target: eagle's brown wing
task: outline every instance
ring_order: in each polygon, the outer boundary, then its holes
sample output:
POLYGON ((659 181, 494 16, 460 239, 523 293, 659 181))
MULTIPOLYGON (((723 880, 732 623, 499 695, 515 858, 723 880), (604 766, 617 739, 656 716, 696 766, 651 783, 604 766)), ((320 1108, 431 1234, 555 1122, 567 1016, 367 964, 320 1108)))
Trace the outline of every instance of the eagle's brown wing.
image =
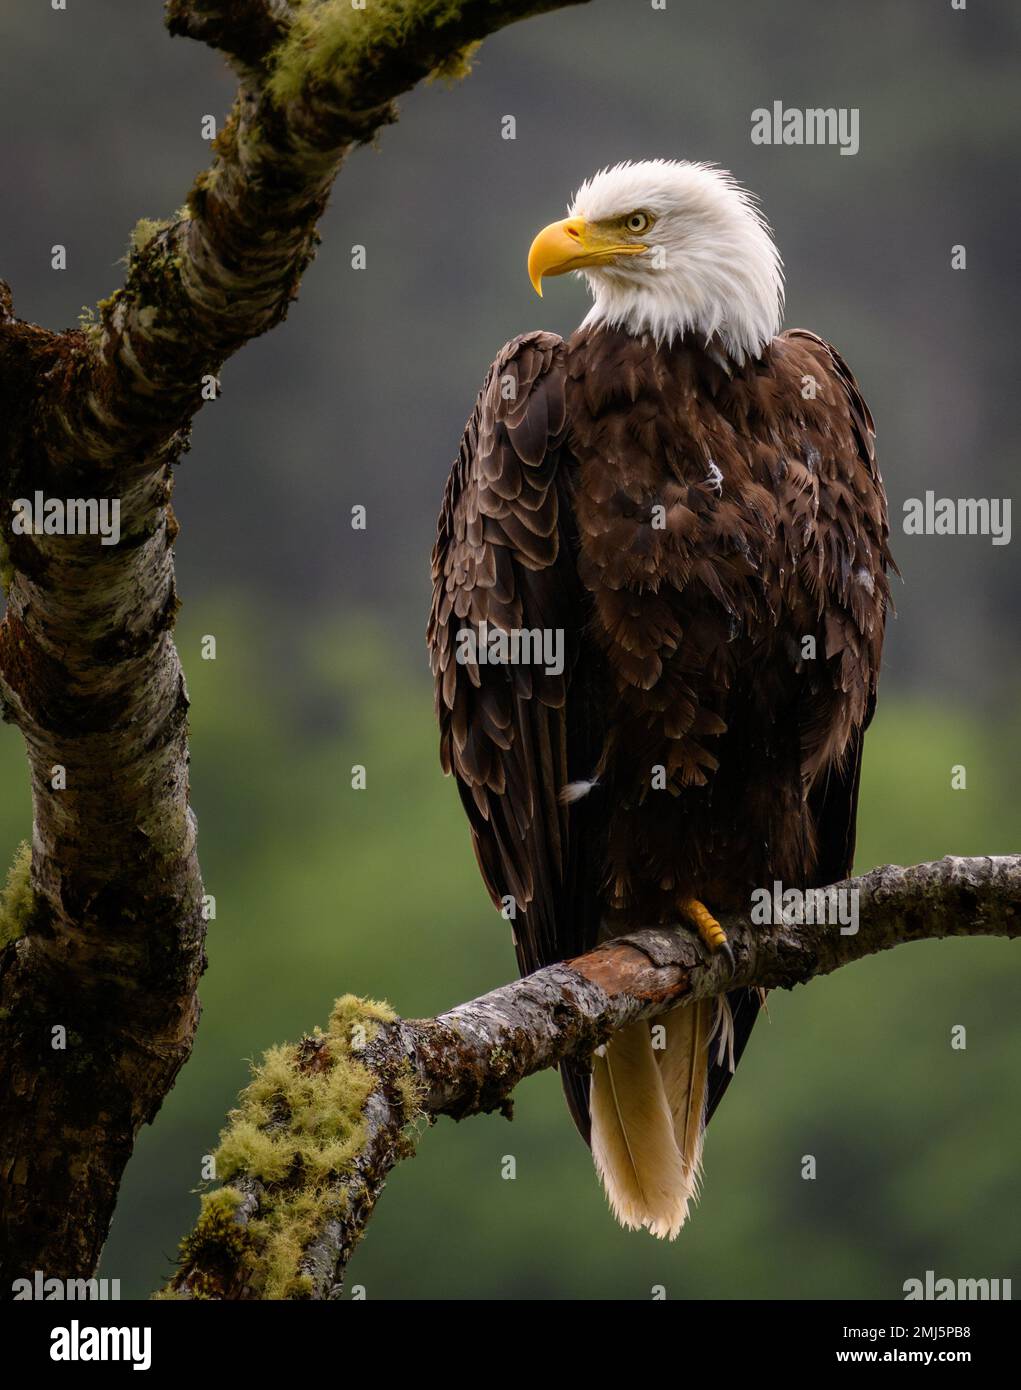
POLYGON ((500 352, 484 384, 447 483, 432 562, 433 600, 428 635, 445 772, 454 774, 470 823, 473 843, 486 886, 498 908, 513 898, 512 926, 522 974, 590 948, 596 933, 595 874, 582 875, 568 843, 568 811, 559 796, 566 783, 593 766, 581 745, 585 703, 579 703, 579 717, 569 726, 566 705, 568 688, 576 671, 583 599, 577 575, 567 469, 561 466, 566 431, 564 342, 554 334, 532 333, 512 341, 500 352), (550 675, 541 664, 497 665, 458 661, 458 634, 485 621, 490 629, 562 631, 565 645, 565 670, 550 675))
MULTIPOLYGON (((775 441, 788 463, 778 487, 780 554, 776 574, 781 596, 774 604, 794 652, 805 634, 821 627, 825 641, 815 660, 806 664, 801 696, 792 710, 814 826, 817 855, 814 873, 803 887, 824 887, 850 875, 854 858, 857 808, 864 736, 875 711, 886 614, 890 604, 888 569, 898 572, 890 554, 886 496, 876 460, 874 421, 849 368, 836 350, 812 332, 794 329, 781 334, 776 343, 787 345, 799 357, 795 377, 812 378, 829 409, 826 427, 802 424, 790 414, 779 424, 775 441)), ((739 990, 730 992, 736 1066, 761 1008, 758 990, 739 990)), ((734 1073, 716 1057, 710 1064, 707 1093, 707 1121, 715 1111, 734 1073)))
POLYGON ((887 501, 875 454, 875 428, 871 413, 847 364, 833 347, 809 331, 794 329, 780 337, 803 351, 822 369, 820 387, 833 407, 831 438, 808 441, 818 451, 836 453, 838 465, 820 490, 813 556, 796 555, 807 600, 822 607, 826 641, 801 702, 802 747, 806 773, 812 777, 809 801, 816 823, 818 857, 813 886, 825 886, 850 875, 854 857, 857 806, 864 735, 875 711, 887 611, 891 604, 887 570, 897 570, 889 550, 887 501), (832 757, 833 744, 844 743, 841 755, 832 757))

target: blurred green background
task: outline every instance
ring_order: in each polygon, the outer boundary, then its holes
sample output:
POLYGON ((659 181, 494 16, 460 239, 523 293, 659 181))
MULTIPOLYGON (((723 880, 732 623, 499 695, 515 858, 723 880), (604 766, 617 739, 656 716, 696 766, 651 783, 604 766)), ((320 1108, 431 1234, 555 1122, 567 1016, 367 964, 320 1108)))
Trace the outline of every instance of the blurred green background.
MULTIPOLYGON (((585 309, 582 288, 560 280, 539 305, 523 276, 528 242, 593 168, 632 155, 717 159, 760 193, 788 265, 789 322, 819 330, 847 355, 875 412, 901 569, 879 710, 866 750, 857 866, 1019 849, 1020 674, 1016 550, 981 539, 901 536, 902 500, 924 493, 1007 497, 1016 469, 1017 188, 1015 79, 1021 18, 1010 4, 861 3, 852 11, 797 1, 648 5, 645 0, 600 0, 487 40, 471 78, 451 92, 433 85, 407 98, 401 123, 348 163, 323 226, 324 245, 286 324, 226 366, 222 399, 202 412, 178 479, 180 646, 193 703, 193 790, 207 890, 217 896, 196 1052, 131 1162, 102 1269, 136 1297, 157 1287, 196 1211, 200 1165, 246 1075, 246 1059, 325 1020, 334 996, 347 990, 387 998, 405 1016, 427 1016, 511 978, 511 943, 480 885, 455 789, 440 776, 422 637, 428 598, 428 557, 443 481, 476 389, 500 343, 530 326, 569 331, 585 309), (861 108, 862 153, 751 146, 749 111, 773 101, 861 108), (968 245, 968 271, 949 271, 954 243, 968 245), (350 531, 353 504, 368 506, 368 531, 350 531), (350 270, 352 244, 368 246, 368 270, 350 270), (367 765, 367 791, 350 790, 352 764, 367 765), (517 115, 518 140, 500 141, 503 115, 517 115), (967 767, 967 790, 950 789, 955 764, 967 767), (204 635, 217 636, 216 661, 201 660, 204 635)), ((1007 942, 983 940, 911 946, 772 1000, 709 1135, 704 1200, 675 1245, 616 1229, 549 1073, 518 1089, 515 1120, 442 1121, 393 1176, 348 1276, 374 1298, 646 1298, 661 1283, 670 1297, 897 1298, 909 1276, 1018 1277, 1018 952, 1007 942), (801 1179, 803 1155, 816 1156, 818 1179, 801 1179), (949 1046, 956 1024, 967 1027, 967 1050, 949 1046), (517 1158, 516 1180, 500 1178, 505 1154, 517 1158)), ((159 5, 103 0, 62 13, 20 0, 0 13, 3 211, 0 262, 20 315, 60 328, 113 287, 134 220, 170 213, 207 157, 200 117, 227 110, 232 83, 216 55, 163 34, 159 5), (49 270, 50 245, 68 244, 69 270, 49 270)), ((0 852, 9 857, 31 823, 20 738, 0 727, 0 852)))

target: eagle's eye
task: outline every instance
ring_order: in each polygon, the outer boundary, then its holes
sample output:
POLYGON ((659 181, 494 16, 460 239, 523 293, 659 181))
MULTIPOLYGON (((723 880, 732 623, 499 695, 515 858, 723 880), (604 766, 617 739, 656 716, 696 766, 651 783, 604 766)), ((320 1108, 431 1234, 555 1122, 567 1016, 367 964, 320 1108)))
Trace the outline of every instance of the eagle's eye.
POLYGON ((646 213, 641 211, 635 211, 626 218, 625 226, 628 231, 634 234, 642 234, 650 227, 652 220, 650 216, 646 213))

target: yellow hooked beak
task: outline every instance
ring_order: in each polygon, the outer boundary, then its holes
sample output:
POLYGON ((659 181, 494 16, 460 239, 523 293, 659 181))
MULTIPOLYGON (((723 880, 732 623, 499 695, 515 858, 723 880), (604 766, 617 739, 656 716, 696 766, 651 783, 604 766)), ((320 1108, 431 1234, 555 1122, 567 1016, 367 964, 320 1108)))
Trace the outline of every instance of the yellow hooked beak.
POLYGON ((542 276, 556 276, 588 266, 606 264, 620 257, 641 254, 649 248, 644 244, 620 242, 618 236, 580 218, 569 218, 548 225, 539 232, 532 243, 528 257, 528 274, 535 291, 542 298, 542 276))

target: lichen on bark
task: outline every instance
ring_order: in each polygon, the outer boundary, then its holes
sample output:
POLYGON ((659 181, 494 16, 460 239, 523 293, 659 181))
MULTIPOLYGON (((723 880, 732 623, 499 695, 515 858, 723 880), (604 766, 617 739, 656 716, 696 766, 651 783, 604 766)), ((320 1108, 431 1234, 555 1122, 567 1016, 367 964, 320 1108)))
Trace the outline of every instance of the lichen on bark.
MULTIPOLYGON (((430 28, 439 33, 461 21, 466 6, 458 0, 426 0, 411 6, 404 0, 373 0, 363 8, 355 8, 349 0, 303 0, 289 34, 272 55, 272 72, 267 86, 272 98, 281 104, 297 99, 308 85, 327 82, 338 87, 350 87, 367 55, 382 51, 399 49, 411 42, 419 31, 430 28)), ((457 70, 462 77, 467 71, 464 55, 466 44, 441 60, 436 66, 457 70)))
POLYGON ((22 936, 33 911, 35 900, 31 885, 31 848, 27 842, 22 842, 17 851, 13 862, 8 872, 5 885, 0 896, 0 949, 12 943, 22 936))
MULTIPOLYGON (((267 1051, 228 1119, 215 1155, 217 1179, 229 1185, 205 1196, 196 1229, 181 1243, 180 1271, 170 1288, 202 1298, 231 1296, 231 1291, 244 1287, 248 1296, 263 1299, 303 1299, 313 1295, 315 1279, 303 1265, 307 1248, 331 1223, 343 1220, 351 1204, 355 1163, 367 1145, 368 1103, 379 1080, 363 1059, 381 1024, 394 1022, 396 1016, 387 1005, 346 995, 337 1001, 325 1032, 317 1029, 297 1043, 274 1047, 267 1051)), ((405 1128, 417 1115, 419 1094, 408 1068, 392 1079, 393 1094, 405 1128)))

